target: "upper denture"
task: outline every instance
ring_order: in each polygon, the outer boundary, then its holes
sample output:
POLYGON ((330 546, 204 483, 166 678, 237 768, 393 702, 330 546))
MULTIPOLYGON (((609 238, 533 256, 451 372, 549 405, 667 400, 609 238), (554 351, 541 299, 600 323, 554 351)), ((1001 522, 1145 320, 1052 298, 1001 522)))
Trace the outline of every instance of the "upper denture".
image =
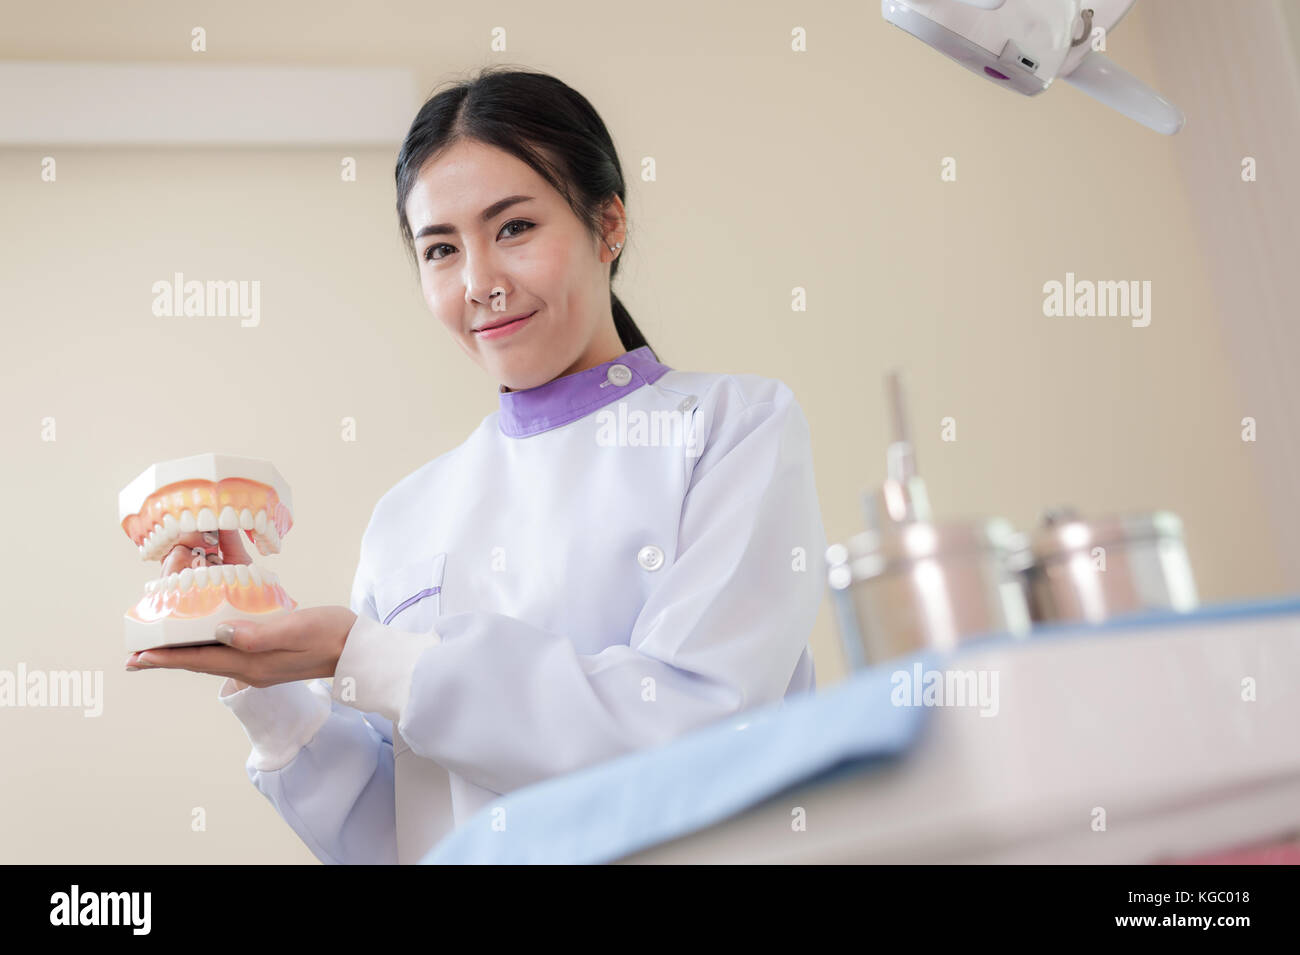
POLYGON ((119 496, 119 510, 123 528, 137 546, 143 560, 162 560, 183 534, 207 531, 242 531, 262 555, 279 553, 282 538, 293 525, 288 486, 268 462, 210 454, 156 464, 136 478, 119 496))

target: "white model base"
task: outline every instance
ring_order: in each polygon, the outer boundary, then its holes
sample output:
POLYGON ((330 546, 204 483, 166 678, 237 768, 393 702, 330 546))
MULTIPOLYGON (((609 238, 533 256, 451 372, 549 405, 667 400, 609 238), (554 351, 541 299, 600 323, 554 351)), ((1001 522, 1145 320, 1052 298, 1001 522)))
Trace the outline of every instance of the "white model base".
POLYGON ((129 615, 125 616, 125 647, 128 652, 165 647, 220 645, 214 637, 214 630, 220 623, 239 620, 265 621, 286 612, 288 608, 281 608, 265 613, 253 613, 242 611, 223 601, 222 605, 214 612, 203 617, 187 618, 168 617, 152 622, 146 623, 129 615))

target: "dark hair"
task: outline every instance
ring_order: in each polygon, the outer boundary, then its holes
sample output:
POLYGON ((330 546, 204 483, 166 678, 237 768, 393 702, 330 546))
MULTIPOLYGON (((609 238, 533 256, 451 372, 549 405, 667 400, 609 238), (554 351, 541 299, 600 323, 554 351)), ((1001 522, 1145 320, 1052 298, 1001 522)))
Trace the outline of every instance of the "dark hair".
MULTIPOLYGON (((504 150, 531 166, 564 197, 573 211, 595 237, 601 237, 601 210, 612 194, 625 201, 625 183, 618 158, 606 126, 587 99, 555 77, 539 72, 499 66, 485 68, 476 76, 430 97, 419 110, 400 148, 395 171, 398 215, 402 234, 413 261, 416 257, 412 230, 405 211, 405 203, 423 165, 436 154, 460 141, 472 140, 504 150)), ((625 307, 611 289, 611 306, 615 327, 624 348, 629 351, 648 344, 625 307)), ((625 254, 612 259, 611 282, 625 254)))

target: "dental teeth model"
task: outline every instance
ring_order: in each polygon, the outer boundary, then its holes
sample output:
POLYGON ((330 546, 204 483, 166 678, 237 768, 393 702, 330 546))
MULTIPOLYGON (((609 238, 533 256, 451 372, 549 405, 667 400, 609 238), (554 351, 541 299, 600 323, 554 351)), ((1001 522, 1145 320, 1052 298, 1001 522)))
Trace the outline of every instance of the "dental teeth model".
MULTIPOLYGON (((264 555, 280 553, 280 541, 292 526, 291 491, 277 470, 267 461, 206 453, 154 464, 132 481, 119 495, 119 520, 145 561, 162 561, 183 536, 202 531, 206 542, 215 546, 221 530, 243 534, 264 555)), ((195 547, 191 565, 176 573, 146 581, 143 596, 125 615, 126 650, 133 651, 157 647, 213 644, 216 625, 231 620, 260 620, 296 608, 273 571, 256 565, 224 562, 231 557, 195 547)))

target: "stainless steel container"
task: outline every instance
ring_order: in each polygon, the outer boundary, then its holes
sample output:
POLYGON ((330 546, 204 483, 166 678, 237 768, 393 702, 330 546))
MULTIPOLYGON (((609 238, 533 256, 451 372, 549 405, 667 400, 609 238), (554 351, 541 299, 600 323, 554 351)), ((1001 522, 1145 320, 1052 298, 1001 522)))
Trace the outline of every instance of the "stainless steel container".
POLYGON ((854 669, 929 648, 955 648, 962 640, 993 633, 1027 634, 1032 626, 1025 593, 1014 562, 1022 551, 1023 538, 1004 520, 994 519, 960 523, 913 522, 881 532, 869 530, 827 550, 828 578, 847 659, 854 669))
POLYGON ((827 576, 847 661, 854 670, 927 648, 952 648, 965 639, 995 633, 1028 634, 1031 624, 1023 576, 1027 552, 1027 540, 1002 519, 945 523, 932 523, 925 486, 917 474, 897 372, 887 378, 895 439, 886 452, 886 482, 865 500, 868 529, 843 544, 833 544, 826 552, 827 576))
POLYGON ((1197 590, 1185 546, 1181 519, 1165 510, 1084 520, 1070 507, 1047 511, 1038 530, 1031 536, 1032 560, 1024 571, 1033 620, 1042 622, 1075 621, 1099 622, 1116 616, 1154 610, 1192 611, 1198 604, 1197 590))

